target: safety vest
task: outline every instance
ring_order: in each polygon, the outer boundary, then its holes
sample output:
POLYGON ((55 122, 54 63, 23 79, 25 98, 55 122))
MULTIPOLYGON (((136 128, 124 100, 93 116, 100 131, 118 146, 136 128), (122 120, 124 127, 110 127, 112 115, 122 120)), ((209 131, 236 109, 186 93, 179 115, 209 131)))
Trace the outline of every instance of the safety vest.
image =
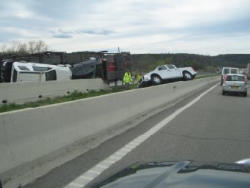
POLYGON ((128 83, 132 82, 132 77, 130 73, 126 72, 124 75, 123 80, 124 83, 128 83))
POLYGON ((139 74, 137 74, 136 77, 136 83, 137 83, 141 80, 142 76, 139 74))

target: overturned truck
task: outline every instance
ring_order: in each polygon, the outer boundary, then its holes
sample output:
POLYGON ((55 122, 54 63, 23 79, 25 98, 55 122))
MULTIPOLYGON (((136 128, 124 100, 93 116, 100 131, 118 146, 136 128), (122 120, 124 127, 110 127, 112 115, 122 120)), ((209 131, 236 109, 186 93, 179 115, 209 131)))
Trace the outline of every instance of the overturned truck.
POLYGON ((14 60, 2 60, 0 63, 0 82, 35 82, 55 80, 83 79, 86 78, 102 78, 106 83, 122 80, 125 71, 131 71, 131 67, 132 63, 130 53, 116 53, 112 54, 110 53, 106 53, 97 58, 92 57, 85 61, 71 65, 55 65, 40 63, 36 63, 24 61, 18 61, 18 58, 14 60))
POLYGON ((90 58, 89 60, 78 63, 73 65, 71 69, 72 71, 72 79, 93 78, 101 78, 105 81, 108 82, 112 82, 120 80, 122 80, 123 76, 126 71, 131 71, 132 62, 130 53, 118 53, 114 54, 103 54, 103 56, 97 59, 98 58, 90 58))

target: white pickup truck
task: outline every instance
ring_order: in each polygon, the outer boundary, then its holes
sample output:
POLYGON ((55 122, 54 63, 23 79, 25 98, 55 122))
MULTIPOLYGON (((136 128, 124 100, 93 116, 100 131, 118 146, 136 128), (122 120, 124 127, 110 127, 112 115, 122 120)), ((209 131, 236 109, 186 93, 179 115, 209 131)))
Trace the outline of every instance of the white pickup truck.
POLYGON ((140 83, 141 86, 153 84, 160 84, 164 82, 164 81, 183 80, 191 80, 196 76, 197 72, 191 67, 177 68, 175 65, 169 64, 165 65, 164 65, 156 67, 155 70, 152 71, 144 75, 140 83))

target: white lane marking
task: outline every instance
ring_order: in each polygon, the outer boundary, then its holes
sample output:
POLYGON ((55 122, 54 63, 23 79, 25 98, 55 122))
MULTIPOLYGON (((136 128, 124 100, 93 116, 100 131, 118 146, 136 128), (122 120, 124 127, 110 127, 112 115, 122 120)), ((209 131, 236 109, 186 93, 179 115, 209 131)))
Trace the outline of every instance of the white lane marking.
MULTIPOLYGON (((205 95, 216 87, 219 84, 216 84, 201 94, 193 100, 184 106, 178 109, 173 113, 164 119, 146 132, 131 141, 122 148, 118 150, 104 160, 100 162, 92 168, 87 171, 80 176, 86 177, 84 176, 88 177, 90 173, 92 179, 90 180, 86 183, 86 181, 82 184, 82 188, 83 187, 89 183, 106 169, 99 169, 101 170, 97 172, 99 173, 91 173, 95 168, 95 172, 98 166, 104 166, 108 168, 115 163, 120 160, 126 155, 146 140, 165 126, 176 117, 185 110, 190 107, 197 102, 205 95)), ((75 182, 79 179, 77 178, 72 182, 64 188, 70 188, 69 185, 73 185, 71 184, 75 182)), ((76 184, 79 185, 79 183, 76 184)))
POLYGON ((104 165, 109 166, 111 166, 109 165, 114 163, 114 161, 110 160, 108 158, 101 163, 98 164, 104 165))
POLYGON ((135 148, 135 146, 127 145, 126 144, 124 148, 128 150, 129 151, 130 151, 135 148))
POLYGON ((114 160, 118 160, 122 158, 123 156, 120 155, 119 157, 116 153, 115 155, 110 156, 109 159, 114 160))
POLYGON ((104 169, 107 169, 109 167, 105 165, 98 164, 96 167, 104 169))
MULTIPOLYGON (((69 184, 68 187, 69 188, 80 188, 78 187, 82 188, 82 185, 74 182, 73 182, 69 184)), ((86 184, 85 183, 85 185, 86 185, 86 184)))
POLYGON ((90 180, 94 179, 92 177, 82 176, 77 177, 80 179, 90 180))
MULTIPOLYGON (((127 152, 131 151, 133 148, 129 147, 131 148, 128 147, 124 147, 122 151, 127 152)), ((117 155, 122 155, 124 154, 120 152, 116 152, 117 155)))
MULTIPOLYGON (((92 168, 92 169, 87 172, 94 174, 98 174, 98 175, 102 172, 98 171, 97 171, 92 168)), ((95 167, 96 169, 96 166, 95 167)))
POLYGON ((85 179, 78 177, 80 178, 75 179, 74 183, 78 183, 76 184, 81 185, 81 188, 84 184, 85 185, 90 181, 94 179, 85 179))

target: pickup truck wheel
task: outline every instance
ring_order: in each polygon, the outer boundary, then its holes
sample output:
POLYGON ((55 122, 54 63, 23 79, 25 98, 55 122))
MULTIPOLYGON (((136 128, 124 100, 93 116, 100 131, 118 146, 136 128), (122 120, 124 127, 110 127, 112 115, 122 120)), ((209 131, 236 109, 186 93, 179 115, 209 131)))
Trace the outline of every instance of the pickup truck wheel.
POLYGON ((183 80, 192 80, 193 78, 193 76, 188 72, 183 72, 183 80))
POLYGON ((152 79, 153 84, 157 85, 162 83, 162 82, 161 78, 157 75, 152 75, 151 79, 152 79))

